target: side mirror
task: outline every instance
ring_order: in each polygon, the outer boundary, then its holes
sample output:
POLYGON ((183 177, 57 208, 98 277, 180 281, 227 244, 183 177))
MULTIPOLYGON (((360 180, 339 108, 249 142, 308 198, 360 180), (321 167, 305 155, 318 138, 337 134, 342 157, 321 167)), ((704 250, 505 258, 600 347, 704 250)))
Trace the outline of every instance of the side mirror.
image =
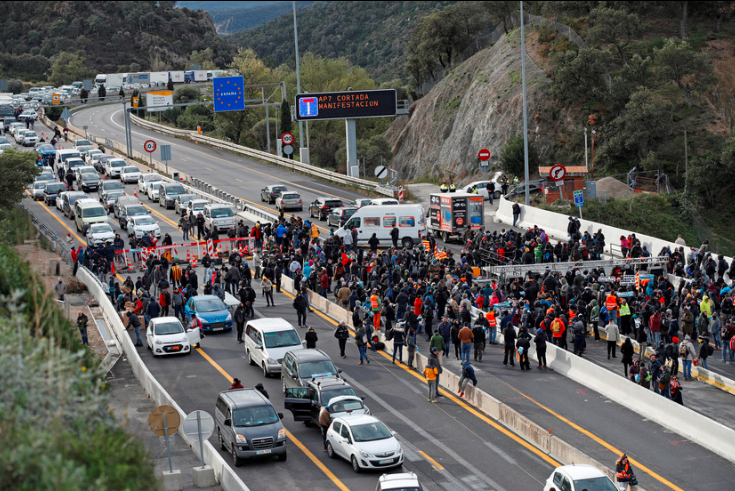
POLYGON ((258 344, 257 346, 256 344, 256 349, 258 349, 262 350, 263 348, 264 347, 260 344, 258 344))
POLYGON ((296 375, 292 375, 292 379, 297 380, 298 378, 298 376, 296 375))
POLYGON ((279 412, 278 414, 277 412, 279 419, 283 419, 284 418, 284 414, 279 412))
POLYGON ((185 330, 187 331, 185 332, 189 333, 193 332, 193 330, 189 328, 185 330))
POLYGON ((366 397, 365 395, 360 395, 361 400, 362 400, 364 401, 366 397))
POLYGON ((391 431, 391 434, 394 436, 398 435, 397 434, 397 432, 395 431, 391 431))
POLYGON ((230 419, 225 419, 224 424, 225 426, 229 426, 228 427, 232 425, 232 420, 230 419))
POLYGON ((337 372, 338 374, 343 372, 343 370, 342 369, 338 369, 337 372))
POLYGON ((342 438, 342 443, 351 443, 349 438, 342 438))

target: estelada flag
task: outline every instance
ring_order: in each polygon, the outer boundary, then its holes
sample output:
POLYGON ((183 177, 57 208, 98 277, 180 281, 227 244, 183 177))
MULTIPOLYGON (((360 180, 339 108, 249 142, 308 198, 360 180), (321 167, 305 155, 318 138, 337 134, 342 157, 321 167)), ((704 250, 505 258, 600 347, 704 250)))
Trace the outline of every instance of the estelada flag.
POLYGON ((428 240, 424 240, 422 241, 424 246, 425 250, 430 250, 430 241, 428 240))

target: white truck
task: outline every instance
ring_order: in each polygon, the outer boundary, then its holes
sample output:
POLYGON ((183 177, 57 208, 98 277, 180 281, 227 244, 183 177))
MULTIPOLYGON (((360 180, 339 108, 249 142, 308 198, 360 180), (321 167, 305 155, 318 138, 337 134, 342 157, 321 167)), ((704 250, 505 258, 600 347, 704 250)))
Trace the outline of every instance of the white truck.
POLYGON ((174 84, 175 83, 183 83, 185 82, 185 78, 184 71, 172 71, 170 72, 169 73, 170 77, 174 84))
POLYGON ((121 87, 123 84, 123 79, 126 74, 120 74, 114 73, 116 74, 107 74, 106 77, 107 82, 106 83, 106 87, 121 87))
POLYGON ((150 85, 154 86, 167 85, 169 78, 169 72, 150 72, 150 85))
POLYGON ((99 85, 106 84, 107 84, 107 75, 105 74, 97 74, 95 78, 95 84, 99 85))

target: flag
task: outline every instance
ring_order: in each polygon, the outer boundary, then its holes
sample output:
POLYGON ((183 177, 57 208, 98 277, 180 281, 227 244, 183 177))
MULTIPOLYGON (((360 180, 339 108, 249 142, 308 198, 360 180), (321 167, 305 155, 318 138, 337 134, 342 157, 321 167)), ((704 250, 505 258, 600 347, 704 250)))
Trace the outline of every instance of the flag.
POLYGON ((430 250, 431 248, 430 241, 428 240, 424 240, 422 241, 424 246, 425 250, 430 250))
POLYGON ((434 258, 438 260, 440 259, 440 255, 438 249, 438 247, 435 243, 434 250, 434 258))

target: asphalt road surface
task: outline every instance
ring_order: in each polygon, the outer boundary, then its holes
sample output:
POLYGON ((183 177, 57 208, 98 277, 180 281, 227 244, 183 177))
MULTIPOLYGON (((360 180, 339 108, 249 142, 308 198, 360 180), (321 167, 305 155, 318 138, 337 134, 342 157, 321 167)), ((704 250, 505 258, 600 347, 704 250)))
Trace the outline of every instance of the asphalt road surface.
MULTIPOLYGON (((404 468, 416 472, 429 489, 541 489, 554 464, 538 452, 480 416, 472 407, 447 392, 437 405, 426 402, 424 379, 400 365, 393 365, 383 354, 372 355, 370 365, 357 366, 357 349, 350 344, 347 359, 339 359, 333 321, 311 314, 309 320, 321 337, 318 346, 328 352, 360 395, 364 394, 373 413, 398 433, 408 457, 404 468)), ((634 459, 633 463, 643 487, 648 490, 683 489, 727 489, 731 486, 732 466, 727 461, 625 408, 636 401, 611 401, 552 371, 522 373, 518 369, 502 368, 502 349, 491 345, 483 362, 475 365, 481 388, 609 467, 623 450, 634 459)), ((243 347, 235 342, 235 333, 206 336, 201 349, 189 356, 155 359, 143 347, 140 351, 154 375, 187 412, 198 408, 212 412, 217 393, 228 388, 231 377, 239 377, 247 387, 263 382, 277 410, 284 412, 280 379, 264 379, 260 370, 247 365, 243 347)), ((348 462, 329 459, 322 449, 319 431, 296 423, 286 410, 284 422, 289 432, 289 460, 285 463, 268 460, 248 464, 236 470, 246 483, 255 489, 309 488, 374 489, 379 473, 354 474, 348 462)), ((260 188, 272 182, 283 182, 289 174, 302 194, 358 197, 350 191, 335 188, 274 167, 172 138, 174 167, 210 182, 230 193, 258 202, 260 188), (259 177, 274 175, 278 180, 254 182, 259 177)), ((61 215, 56 209, 25 200, 60 236, 70 233, 76 244, 83 238, 73 230, 73 223, 61 215)), ((255 310, 270 317, 282 316, 294 324, 295 316, 288 296, 276 294, 276 308, 265 308, 260 297, 255 310)), ((75 120, 75 125, 91 124, 90 131, 98 136, 116 138, 103 127, 95 128, 94 122, 110 121, 115 108, 94 109, 77 114, 76 119, 94 111, 91 121, 75 120)), ((175 228, 177 217, 142 198, 163 230, 178 241, 181 237, 175 228)), ((167 137, 147 134, 139 128, 132 128, 139 144, 153 135, 158 141, 167 137)), ((449 360, 447 366, 457 373, 458 362, 449 360)), ((419 338, 420 351, 426 352, 426 341, 419 338)), ((115 127, 114 118, 107 127, 115 127)))

